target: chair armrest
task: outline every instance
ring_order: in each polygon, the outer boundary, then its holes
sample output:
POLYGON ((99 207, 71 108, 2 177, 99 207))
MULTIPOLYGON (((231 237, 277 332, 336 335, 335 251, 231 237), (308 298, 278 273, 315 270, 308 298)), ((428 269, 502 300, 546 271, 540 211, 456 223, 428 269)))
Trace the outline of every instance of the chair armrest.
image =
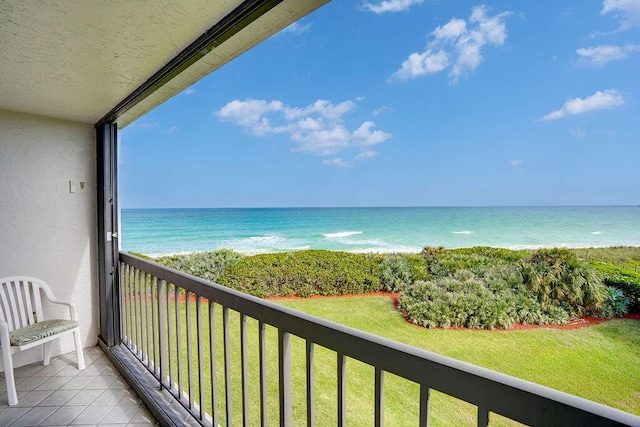
POLYGON ((48 301, 54 304, 64 305, 68 307, 70 312, 71 320, 76 321, 78 321, 77 313, 75 307, 73 303, 61 301, 56 298, 52 295, 50 295, 46 292, 45 291, 45 296, 48 301))

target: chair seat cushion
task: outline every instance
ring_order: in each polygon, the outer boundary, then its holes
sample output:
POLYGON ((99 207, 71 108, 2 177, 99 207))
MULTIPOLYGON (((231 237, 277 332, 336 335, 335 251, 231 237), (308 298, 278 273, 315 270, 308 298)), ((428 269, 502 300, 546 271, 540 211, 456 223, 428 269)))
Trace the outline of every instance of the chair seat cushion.
POLYGON ((10 332, 10 344, 13 346, 19 346, 51 336, 78 327, 78 322, 69 320, 57 319, 52 319, 35 323, 22 328, 16 329, 10 332))

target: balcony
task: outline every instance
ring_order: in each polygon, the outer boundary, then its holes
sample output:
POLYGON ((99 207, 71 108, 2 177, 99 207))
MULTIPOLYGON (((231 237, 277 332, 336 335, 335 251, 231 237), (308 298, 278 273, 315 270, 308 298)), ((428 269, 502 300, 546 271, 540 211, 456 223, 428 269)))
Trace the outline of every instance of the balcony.
POLYGON ((7 407, 0 388, 0 425, 131 423, 174 425, 301 425, 352 424, 350 367, 357 363, 369 365, 372 377, 363 379, 371 388, 371 425, 393 424, 385 407, 385 390, 395 377, 401 377, 415 388, 416 425, 428 425, 433 390, 467 401, 476 408, 478 425, 486 425, 498 415, 531 425, 640 425, 640 417, 290 310, 125 254, 118 254, 117 131, 173 95, 326 2, 322 0, 259 0, 121 3, 97 2, 76 7, 11 0, 0 2, 6 51, 0 64, 0 179, 0 217, 3 253, 0 262, 1 275, 28 274, 50 281, 57 296, 77 303, 85 343, 102 345, 86 349, 88 369, 78 373, 70 354, 57 357, 48 368, 35 363, 16 370, 19 406, 7 407), (321 417, 321 389, 314 368, 328 351, 334 368, 331 389, 331 423, 321 417))

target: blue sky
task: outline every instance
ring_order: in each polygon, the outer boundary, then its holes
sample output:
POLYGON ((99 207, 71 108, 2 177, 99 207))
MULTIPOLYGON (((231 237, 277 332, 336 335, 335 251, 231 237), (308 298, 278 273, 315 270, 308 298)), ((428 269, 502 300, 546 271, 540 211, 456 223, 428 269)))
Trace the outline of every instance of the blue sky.
POLYGON ((335 0, 190 87, 120 131, 120 207, 172 207, 407 206, 594 205, 640 204, 640 0, 512 1, 372 0, 368 2, 335 0))

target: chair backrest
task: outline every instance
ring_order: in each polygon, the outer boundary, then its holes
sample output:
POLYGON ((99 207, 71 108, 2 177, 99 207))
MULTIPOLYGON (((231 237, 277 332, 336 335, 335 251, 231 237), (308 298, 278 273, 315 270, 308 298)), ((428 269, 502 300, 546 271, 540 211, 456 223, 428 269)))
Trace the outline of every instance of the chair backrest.
POLYGON ((44 320, 40 291, 43 290, 47 295, 51 293, 49 286, 42 280, 30 277, 18 276, 13 276, 0 279, 0 319, 6 322, 10 331, 44 320))

